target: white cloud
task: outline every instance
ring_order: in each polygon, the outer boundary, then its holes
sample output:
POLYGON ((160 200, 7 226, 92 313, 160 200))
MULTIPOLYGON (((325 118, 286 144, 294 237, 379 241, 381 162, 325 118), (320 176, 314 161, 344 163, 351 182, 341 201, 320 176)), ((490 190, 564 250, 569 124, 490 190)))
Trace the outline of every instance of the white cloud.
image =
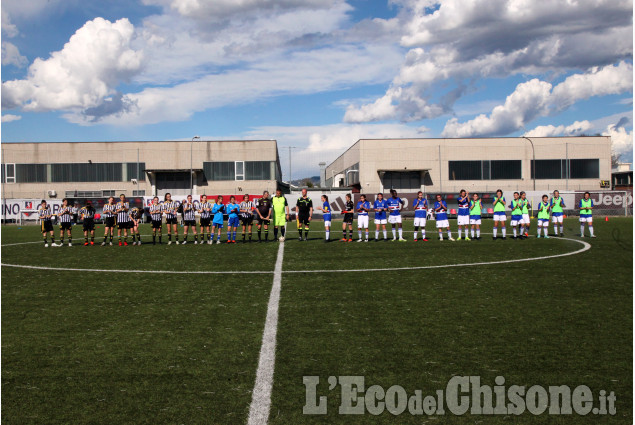
POLYGON ((73 35, 61 51, 53 52, 49 59, 38 58, 30 65, 26 79, 8 81, 2 84, 2 107, 21 107, 27 111, 42 111, 81 108, 96 108, 109 96, 113 95, 118 84, 128 80, 143 68, 142 52, 133 50, 130 45, 134 32, 134 26, 126 19, 121 19, 113 23, 102 18, 97 18, 88 22, 73 35))
POLYGON ((3 114, 1 118, 1 122, 6 123, 19 120, 23 117, 20 116, 11 114, 3 114))
POLYGON ((1 19, 1 25, 2 33, 6 36, 10 38, 17 36, 19 32, 15 24, 13 24, 8 13, 4 7, 0 11, 1 19))
POLYGON ((632 83, 633 79, 632 64, 623 62, 615 66, 608 66, 601 69, 594 69, 584 74, 575 74, 568 77, 561 83, 552 88, 550 83, 534 79, 518 85, 513 93, 507 97, 505 103, 494 108, 489 116, 482 114, 473 119, 463 123, 459 122, 457 118, 448 119, 442 134, 445 137, 501 136, 523 128, 535 118, 564 110, 577 101, 591 97, 632 91, 632 83))
POLYGON ((1 61, 2 65, 13 65, 19 68, 21 68, 27 65, 28 61, 26 57, 21 55, 18 48, 12 43, 6 41, 2 41, 1 46, 1 61))
POLYGON ((462 96, 463 92, 440 82, 454 81, 458 86, 471 84, 480 77, 498 78, 516 74, 540 75, 549 72, 561 73, 570 70, 610 64, 632 57, 632 2, 628 0, 609 2, 602 0, 583 0, 564 2, 557 0, 542 0, 539 6, 527 0, 393 0, 403 8, 398 18, 405 31, 400 43, 410 49, 403 61, 401 69, 382 99, 359 106, 352 106, 346 111, 345 120, 358 122, 394 119, 410 121, 434 117, 434 113, 445 113, 451 110, 455 100, 462 96), (423 104, 430 112, 417 114, 412 114, 412 105, 423 104))
POLYGON ((531 137, 543 137, 568 136, 574 136, 583 134, 593 127, 589 121, 586 120, 582 121, 576 121, 572 124, 568 126, 560 125, 556 126, 550 125, 542 126, 538 126, 524 134, 524 136, 531 137))

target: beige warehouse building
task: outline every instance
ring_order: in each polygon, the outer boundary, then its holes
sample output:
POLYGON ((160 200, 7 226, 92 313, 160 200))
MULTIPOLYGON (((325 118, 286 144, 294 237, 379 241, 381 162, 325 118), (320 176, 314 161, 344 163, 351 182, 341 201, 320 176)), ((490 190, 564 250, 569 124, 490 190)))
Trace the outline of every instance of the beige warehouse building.
POLYGON ((138 196, 163 195, 167 192, 177 195, 193 194, 261 194, 265 189, 274 192, 281 184, 281 173, 276 140, 222 141, 194 141, 106 142, 64 143, 2 143, 2 178, 4 198, 97 198, 117 195, 138 196))
POLYGON ((464 189, 474 192, 490 192, 500 188, 505 191, 512 190, 599 190, 610 183, 611 175, 611 139, 606 136, 591 137, 472 138, 458 139, 361 139, 325 168, 324 177, 327 187, 350 187, 354 192, 371 193, 386 192, 391 189, 406 192, 455 192, 464 189))

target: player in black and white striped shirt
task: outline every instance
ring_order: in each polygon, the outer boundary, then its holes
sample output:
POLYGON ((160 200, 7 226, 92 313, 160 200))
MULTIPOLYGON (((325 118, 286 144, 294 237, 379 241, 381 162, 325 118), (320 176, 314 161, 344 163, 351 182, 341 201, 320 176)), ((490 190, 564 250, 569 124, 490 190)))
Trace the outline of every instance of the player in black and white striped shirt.
POLYGON ((84 241, 84 246, 89 246, 88 235, 89 231, 91 236, 90 245, 94 245, 95 227, 94 222, 95 210, 89 200, 85 206, 79 209, 78 213, 82 219, 83 223, 83 230, 85 242, 84 241))
POLYGON ((177 213, 179 205, 179 201, 173 201, 170 193, 166 193, 163 204, 163 211, 166 216, 166 221, 168 233, 168 245, 172 245, 172 232, 174 233, 176 240, 176 244, 179 244, 178 238, 177 219, 177 213))
POLYGON ((127 247, 128 229, 132 228, 131 224, 131 220, 129 214, 129 203, 126 199, 124 194, 120 194, 120 201, 116 203, 115 211, 117 215, 118 236, 119 242, 119 246, 122 246, 122 238, 121 234, 123 229, 124 236, 123 245, 127 247))
POLYGON ((208 202, 206 195, 202 195, 201 202, 198 209, 200 216, 200 222, 201 244, 204 244, 206 240, 208 244, 212 244, 210 230, 211 217, 211 213, 212 203, 208 202), (210 234, 209 239, 205 234, 210 234))
POLYGON ((52 218, 52 214, 51 207, 47 205, 47 201, 42 200, 40 206, 38 210, 38 216, 40 220, 41 224, 41 229, 43 236, 44 244, 45 248, 49 246, 47 242, 47 231, 50 235, 51 239, 51 246, 55 246, 54 230, 51 218, 52 218))
POLYGON ((153 245, 156 245, 156 236, 158 230, 159 244, 163 243, 162 242, 162 223, 163 205, 159 203, 159 199, 156 195, 153 199, 152 204, 149 208, 149 212, 151 217, 153 236, 153 245))
POLYGON ((60 222, 60 244, 55 246, 62 246, 64 242, 64 238, 65 230, 68 237, 68 245, 72 247, 72 208, 68 204, 68 198, 63 198, 62 205, 58 211, 57 216, 60 222))
POLYGON ((141 240, 139 230, 139 225, 142 217, 142 213, 140 209, 136 207, 134 207, 129 210, 130 223, 130 231, 132 238, 132 245, 138 244, 136 245, 141 245, 141 240), (136 237, 136 242, 135 240, 136 237))
POLYGON ((116 216, 115 211, 116 206, 114 201, 114 197, 108 197, 108 202, 103 206, 102 211, 102 215, 104 218, 104 222, 105 230, 104 239, 101 245, 105 246, 108 241, 108 237, 110 238, 109 243, 112 246, 113 237, 115 224, 115 220, 116 216))
POLYGON ((243 196, 243 200, 240 204, 240 218, 242 225, 242 242, 245 243, 246 235, 246 230, 248 230, 249 236, 249 243, 252 239, 252 229, 253 221, 254 217, 253 212, 255 209, 255 205, 250 199, 248 194, 243 196))
POLYGON ((184 239, 183 244, 187 243, 189 229, 192 229, 194 236, 194 244, 198 244, 198 236, 196 226, 196 216, 195 216, 197 209, 196 205, 192 201, 192 195, 188 195, 186 200, 182 204, 183 209, 184 227, 184 239))

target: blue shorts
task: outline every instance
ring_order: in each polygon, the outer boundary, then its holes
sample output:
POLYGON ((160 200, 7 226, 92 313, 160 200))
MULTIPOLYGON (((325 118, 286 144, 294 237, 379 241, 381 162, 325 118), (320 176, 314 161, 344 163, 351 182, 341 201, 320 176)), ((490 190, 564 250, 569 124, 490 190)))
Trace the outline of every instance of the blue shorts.
POLYGON ((214 221, 212 224, 214 227, 219 228, 223 228, 223 223, 221 222, 219 223, 214 221))
POLYGON ((231 227, 238 227, 239 225, 239 220, 238 216, 230 216, 228 219, 228 226, 231 227))

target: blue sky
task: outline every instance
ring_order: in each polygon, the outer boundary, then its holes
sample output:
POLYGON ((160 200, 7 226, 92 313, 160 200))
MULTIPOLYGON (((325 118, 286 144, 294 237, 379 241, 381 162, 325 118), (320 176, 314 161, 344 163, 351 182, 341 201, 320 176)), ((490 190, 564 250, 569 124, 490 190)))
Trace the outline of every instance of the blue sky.
MULTIPOLYGON (((277 139, 280 147, 293 146, 294 178, 317 174, 319 161, 331 161, 359 138, 529 136, 604 134, 612 136, 615 151, 632 162, 633 1, 571 0, 347 0, 109 0, 3 0, 2 5, 2 142, 21 142, 189 139, 197 134, 204 139, 277 139)), ((283 173, 287 173, 287 149, 280 149, 283 173)))

